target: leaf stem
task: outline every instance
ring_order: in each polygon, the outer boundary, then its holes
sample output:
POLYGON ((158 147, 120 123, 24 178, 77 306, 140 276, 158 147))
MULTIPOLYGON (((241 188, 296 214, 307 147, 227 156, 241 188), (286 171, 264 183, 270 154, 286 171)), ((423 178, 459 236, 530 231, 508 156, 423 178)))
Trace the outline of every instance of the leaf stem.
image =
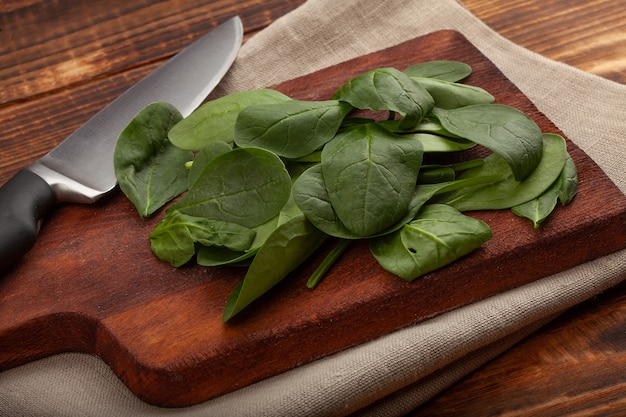
POLYGON ((353 240, 347 239, 341 239, 338 243, 329 253, 322 262, 312 274, 306 284, 307 288, 312 289, 316 287, 326 274, 329 269, 333 266, 338 259, 349 247, 353 242, 353 240))
POLYGON ((461 171, 479 167, 484 165, 485 163, 484 159, 480 158, 476 159, 465 161, 460 162, 453 164, 449 166, 456 171, 461 171))

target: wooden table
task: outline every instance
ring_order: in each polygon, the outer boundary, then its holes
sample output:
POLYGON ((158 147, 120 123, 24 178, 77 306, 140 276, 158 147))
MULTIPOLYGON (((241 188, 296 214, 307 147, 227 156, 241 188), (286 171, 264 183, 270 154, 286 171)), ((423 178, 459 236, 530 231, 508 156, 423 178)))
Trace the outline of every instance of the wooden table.
MULTIPOLYGON (((125 78, 131 81, 137 78, 137 57, 143 57, 146 66, 152 66, 166 58, 157 44, 150 42, 150 32, 163 29, 171 18, 184 22, 188 30, 173 32, 170 41, 174 50, 189 43, 188 33, 212 26, 235 14, 242 15, 247 38, 305 1, 301 0, 182 1, 114 0, 105 2, 77 1, 68 6, 62 3, 37 0, 4 0, 0 5, 0 118, 4 131, 9 114, 35 101, 66 94, 73 89, 96 80, 125 78), (131 54, 119 54, 119 50, 128 46, 131 37, 134 43, 131 54)), ((464 379, 415 412, 415 416, 456 415, 558 415, 577 412, 606 414, 626 407, 626 283, 576 307, 502 356, 464 379)), ((516 2, 497 0, 464 0, 464 4, 488 25, 509 39, 536 52, 618 82, 626 83, 626 11, 621 0, 523 0, 516 2)), ((49 134, 45 114, 31 114, 23 123, 29 123, 34 137, 26 143, 11 142, 12 132, 5 130, 0 138, 0 183, 4 183, 19 168, 35 160, 72 131, 63 126, 53 135, 49 134)), ((91 103, 87 109, 77 97, 76 108, 70 109, 72 117, 86 120, 93 111, 106 103, 91 103)), ((69 111, 50 107, 49 112, 69 111)))

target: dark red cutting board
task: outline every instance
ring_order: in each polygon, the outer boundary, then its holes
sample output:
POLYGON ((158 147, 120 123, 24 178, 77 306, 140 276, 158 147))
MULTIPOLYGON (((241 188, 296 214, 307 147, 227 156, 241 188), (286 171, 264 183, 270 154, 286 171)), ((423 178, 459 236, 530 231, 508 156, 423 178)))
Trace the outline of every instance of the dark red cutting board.
MULTIPOLYGON (((184 406, 194 404, 453 309, 521 285, 626 247, 626 198, 592 160, 568 140, 568 148, 579 169, 579 194, 569 206, 561 208, 537 231, 528 220, 520 219, 508 211, 472 213, 489 224, 495 237, 464 259, 409 284, 381 270, 363 242, 348 251, 315 291, 307 290, 304 282, 327 248, 232 322, 222 325, 221 316, 228 295, 241 279, 245 270, 232 268, 203 268, 192 265, 176 269, 157 260, 150 252, 148 234, 161 217, 143 221, 119 191, 95 206, 65 205, 48 218, 35 248, 0 281, 0 368, 6 369, 57 353, 71 351, 88 352, 100 356, 140 399, 162 406, 184 406)), ((436 59, 451 59, 467 62, 475 70, 467 82, 484 88, 494 94, 498 102, 514 106, 532 117, 545 132, 561 133, 499 70, 461 35, 452 31, 441 31, 279 85, 275 88, 299 99, 325 99, 347 79, 369 69, 386 66, 403 69, 414 63, 436 59)))

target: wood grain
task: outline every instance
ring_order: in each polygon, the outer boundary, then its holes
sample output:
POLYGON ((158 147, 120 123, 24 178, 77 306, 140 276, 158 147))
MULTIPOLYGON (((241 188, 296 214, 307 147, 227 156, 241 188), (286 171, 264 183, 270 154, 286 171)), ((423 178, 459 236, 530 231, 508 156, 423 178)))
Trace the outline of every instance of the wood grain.
POLYGON ((441 394, 425 406, 410 415, 415 416, 464 416, 468 415, 531 416, 591 415, 598 416, 621 416, 626 408, 626 400, 624 396, 626 385, 624 366, 626 362, 626 336, 623 331, 626 320, 626 285, 622 284, 584 304, 572 309, 536 334, 441 394))
POLYGON ((272 0, 248 2, 185 0, 155 1, 145 0, 115 0, 103 2, 29 2, 8 0, 3 2, 4 9, 0 22, 2 26, 0 48, 0 108, 14 102, 30 100, 81 84, 123 73, 139 65, 143 66, 162 61, 223 21, 237 14, 241 15, 248 37, 288 11, 302 4, 304 0, 272 0))
POLYGON ((553 59, 621 83, 626 82, 626 8, 622 0, 591 0, 523 1, 510 2, 497 0, 462 0, 463 4, 491 27, 505 37, 533 51, 553 59))
MULTIPOLYGON (((306 289, 304 281, 322 257, 321 253, 234 322, 223 325, 220 320, 226 298, 243 276, 242 269, 189 266, 176 270, 152 257, 147 236, 160 217, 146 221, 139 219, 130 203, 119 192, 95 206, 69 206, 60 208, 47 222, 35 247, 0 283, 0 367, 7 368, 62 351, 85 351, 101 356, 136 395, 145 401, 163 406, 182 406, 194 404, 430 317, 551 274, 626 246, 626 199, 592 160, 570 141, 567 147, 579 170, 579 193, 574 203, 562 208, 539 230, 508 211, 473 213, 491 226, 495 237, 466 258, 409 284, 380 269, 363 242, 346 254, 314 292, 306 289), (561 255, 555 263, 552 248, 557 247, 561 255), (602 207, 595 207, 598 199, 605 201, 602 207), (414 303, 417 298, 429 303, 414 303)), ((475 73, 466 80, 493 93, 498 102, 513 105, 534 119, 545 132, 561 133, 496 67, 458 33, 444 30, 377 53, 371 54, 274 87, 296 99, 327 99, 342 83, 368 69, 392 65, 402 69, 417 62, 435 59, 459 59, 471 65, 475 73)), ((69 124, 76 121, 69 115, 49 115, 69 124)), ((73 92, 86 106, 94 97, 73 92)), ((36 106, 43 100, 24 104, 36 106)))

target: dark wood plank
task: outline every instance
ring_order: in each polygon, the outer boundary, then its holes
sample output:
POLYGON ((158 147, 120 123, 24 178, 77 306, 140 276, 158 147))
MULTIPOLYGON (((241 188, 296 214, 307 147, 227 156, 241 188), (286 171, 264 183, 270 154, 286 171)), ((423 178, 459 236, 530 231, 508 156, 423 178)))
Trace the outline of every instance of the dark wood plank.
MULTIPOLYGON (((562 209, 538 232, 530 223, 507 212, 474 213, 492 226, 495 237, 471 256, 409 284, 381 270, 363 244, 357 245, 342 259, 314 292, 304 287, 307 275, 321 259, 321 254, 241 317, 224 326, 220 321, 225 299, 243 276, 242 269, 186 267, 176 270, 152 257, 146 235, 160 218, 142 221, 120 192, 98 205, 61 207, 48 221, 35 248, 0 282, 0 366, 7 368, 60 351, 77 350, 95 353, 104 359, 136 395, 149 402, 167 406, 180 406, 196 403, 370 339, 626 246, 626 199, 587 156, 570 142, 568 147, 580 170, 580 191, 574 203, 562 209), (559 247, 559 253, 567 253, 556 262, 547 262, 553 257, 550 247, 559 247), (599 209, 595 203, 599 198, 606 202, 599 209), (427 299, 429 303, 415 303, 415 299, 427 299)), ((499 102, 511 104, 533 117, 544 131, 560 133, 500 71, 458 33, 445 30, 380 53, 372 54, 275 87, 298 99, 323 99, 349 78, 371 68, 394 65, 402 69, 414 63, 432 59, 460 59, 472 65, 475 72, 467 81, 493 92, 499 102)), ((92 99, 85 91, 84 104, 92 99)), ((73 97, 83 97, 76 88, 73 97)), ((36 105, 40 100, 24 104, 36 105)))
POLYGON ((555 60, 560 61, 617 82, 626 83, 626 9, 622 0, 587 0, 549 1, 529 0, 516 2, 497 0, 462 0, 463 4, 480 19, 508 39, 533 51, 555 60))
POLYGON ((530 338, 460 382, 411 415, 416 417, 427 416, 493 415, 506 416, 530 415, 551 416, 570 415, 619 416, 626 410, 625 390, 626 338, 623 327, 626 322, 626 283, 575 308, 574 308, 530 338))
POLYGON ((0 107, 13 102, 29 100, 83 83, 117 74, 141 65, 162 61, 220 23, 237 14, 242 17, 247 37, 304 2, 304 0, 272 0, 248 2, 185 0, 156 1, 144 0, 113 0, 105 2, 92 2, 6 1, 1 15, 0 52, 0 107))

